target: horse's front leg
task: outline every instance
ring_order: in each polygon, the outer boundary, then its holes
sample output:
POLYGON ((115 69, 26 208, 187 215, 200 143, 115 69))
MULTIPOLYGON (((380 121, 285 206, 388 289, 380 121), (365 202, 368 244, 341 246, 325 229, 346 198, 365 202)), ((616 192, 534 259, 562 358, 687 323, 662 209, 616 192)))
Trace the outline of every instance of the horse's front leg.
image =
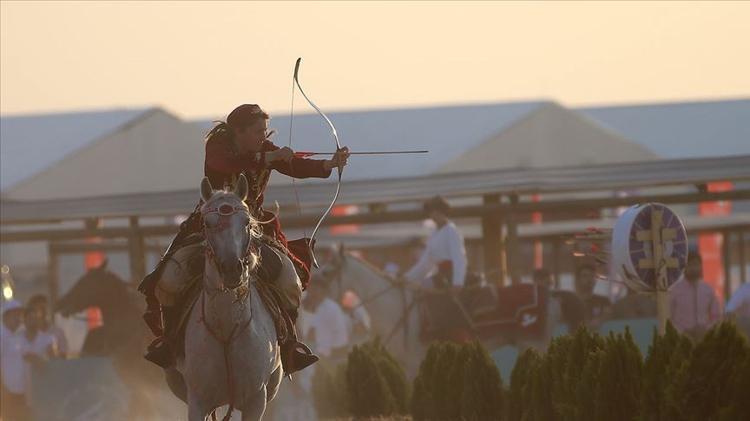
POLYGON ((242 421, 260 421, 265 413, 267 401, 267 392, 266 385, 263 385, 259 391, 254 393, 254 395, 248 398, 244 404, 240 409, 242 413, 242 421))
POLYGON ((209 407, 203 403, 193 394, 188 393, 188 421, 205 421, 210 411, 209 407))

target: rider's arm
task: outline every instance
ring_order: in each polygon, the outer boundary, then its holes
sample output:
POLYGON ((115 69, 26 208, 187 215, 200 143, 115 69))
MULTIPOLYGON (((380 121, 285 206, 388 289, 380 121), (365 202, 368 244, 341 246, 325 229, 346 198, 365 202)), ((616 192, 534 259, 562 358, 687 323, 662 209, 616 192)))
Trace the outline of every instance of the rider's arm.
POLYGON ((433 262, 426 247, 417 263, 408 271, 404 275, 405 279, 411 282, 420 282, 424 280, 429 271, 434 267, 434 262, 433 262))
MULTIPOLYGON (((292 157, 290 161, 278 160, 268 160, 268 167, 288 176, 300 179, 307 178, 328 178, 331 173, 331 169, 325 166, 326 160, 319 160, 296 157, 292 157)), ((278 150, 279 147, 270 142, 266 142, 263 149, 265 154, 278 150)))
POLYGON ((455 287, 461 287, 464 285, 467 266, 467 260, 464 246, 463 239, 457 229, 452 229, 449 238, 450 241, 449 246, 449 250, 452 267, 452 285, 455 287))

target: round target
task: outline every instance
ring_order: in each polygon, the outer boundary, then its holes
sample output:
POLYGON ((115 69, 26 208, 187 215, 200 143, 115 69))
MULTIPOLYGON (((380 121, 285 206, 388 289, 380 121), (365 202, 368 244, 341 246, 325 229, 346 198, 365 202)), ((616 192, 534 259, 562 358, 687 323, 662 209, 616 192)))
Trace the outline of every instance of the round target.
POLYGON ((655 291, 657 286, 657 269, 660 265, 664 267, 667 288, 680 279, 686 264, 688 252, 687 234, 681 220, 671 209, 660 203, 649 203, 631 207, 619 218, 614 228, 612 238, 612 259, 615 269, 630 287, 641 292, 655 291), (661 255, 661 264, 654 259, 655 252, 661 255))

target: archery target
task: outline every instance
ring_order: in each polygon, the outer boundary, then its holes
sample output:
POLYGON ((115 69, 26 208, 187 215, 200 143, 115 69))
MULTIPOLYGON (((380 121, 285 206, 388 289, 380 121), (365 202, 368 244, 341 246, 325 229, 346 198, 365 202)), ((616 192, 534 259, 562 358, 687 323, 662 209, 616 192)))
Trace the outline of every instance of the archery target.
POLYGON ((651 240, 652 212, 661 212, 661 229, 663 257, 667 266, 666 277, 668 287, 675 283, 682 275, 687 261, 688 249, 687 233, 681 220, 674 212, 663 204, 654 203, 633 206, 624 212, 615 225, 612 236, 612 260, 615 269, 629 286, 637 291, 646 292, 655 291, 656 287, 657 274, 653 264, 653 244, 651 240))

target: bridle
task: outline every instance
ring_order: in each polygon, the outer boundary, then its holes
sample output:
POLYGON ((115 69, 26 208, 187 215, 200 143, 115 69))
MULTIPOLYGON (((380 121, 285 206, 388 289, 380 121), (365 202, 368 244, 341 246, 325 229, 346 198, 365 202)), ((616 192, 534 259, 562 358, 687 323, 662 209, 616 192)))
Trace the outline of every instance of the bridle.
MULTIPOLYGON (((243 202, 241 205, 235 205, 228 203, 223 203, 218 206, 210 207, 208 202, 201 211, 201 215, 203 220, 203 232, 205 240, 205 252, 207 257, 214 265, 214 266, 223 280, 224 275, 222 271, 221 265, 217 264, 216 257, 215 247, 209 234, 222 231, 230 228, 231 224, 231 218, 235 215, 241 212, 245 213, 250 220, 253 221, 248 208, 243 202), (213 214, 218 215, 219 221, 215 226, 211 226, 206 223, 206 216, 213 214)), ((247 244, 242 256, 243 266, 247 265, 247 260, 253 250, 254 236, 251 231, 251 224, 246 227, 248 238, 247 244)), ((246 283, 248 279, 244 279, 236 288, 246 283)))

